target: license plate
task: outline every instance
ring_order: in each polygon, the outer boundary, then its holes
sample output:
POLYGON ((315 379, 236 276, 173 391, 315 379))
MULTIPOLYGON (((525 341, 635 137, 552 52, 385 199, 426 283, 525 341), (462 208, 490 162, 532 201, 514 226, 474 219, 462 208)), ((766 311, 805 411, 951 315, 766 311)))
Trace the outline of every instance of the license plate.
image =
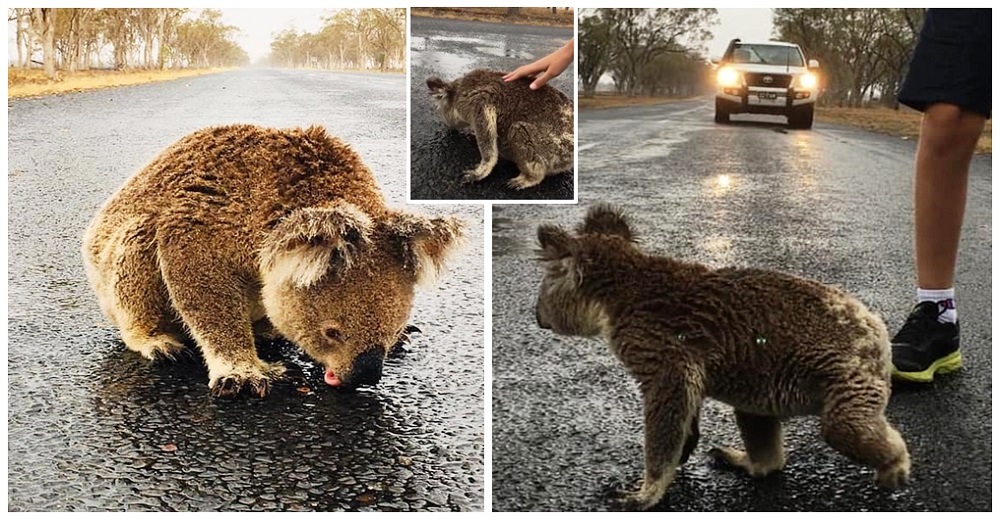
POLYGON ((756 104, 769 105, 784 105, 786 101, 786 97, 777 93, 771 92, 756 93, 757 100, 756 104))

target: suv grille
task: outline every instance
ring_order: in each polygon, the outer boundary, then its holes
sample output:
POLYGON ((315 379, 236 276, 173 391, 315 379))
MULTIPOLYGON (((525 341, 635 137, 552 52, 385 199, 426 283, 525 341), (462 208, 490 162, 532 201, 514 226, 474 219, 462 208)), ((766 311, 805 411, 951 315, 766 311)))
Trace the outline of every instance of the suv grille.
POLYGON ((751 87, 763 87, 784 88, 788 88, 791 83, 792 76, 787 74, 748 73, 745 73, 745 80, 747 85, 751 87), (771 79, 768 82, 767 78, 771 79))

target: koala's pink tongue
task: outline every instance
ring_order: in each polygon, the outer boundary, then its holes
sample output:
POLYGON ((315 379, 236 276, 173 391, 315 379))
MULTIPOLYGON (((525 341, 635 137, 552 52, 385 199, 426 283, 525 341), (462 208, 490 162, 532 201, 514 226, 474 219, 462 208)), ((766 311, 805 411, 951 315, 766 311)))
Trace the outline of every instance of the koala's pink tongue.
POLYGON ((341 385, 341 381, 335 374, 331 369, 327 368, 324 376, 324 380, 328 385, 336 387, 341 385))

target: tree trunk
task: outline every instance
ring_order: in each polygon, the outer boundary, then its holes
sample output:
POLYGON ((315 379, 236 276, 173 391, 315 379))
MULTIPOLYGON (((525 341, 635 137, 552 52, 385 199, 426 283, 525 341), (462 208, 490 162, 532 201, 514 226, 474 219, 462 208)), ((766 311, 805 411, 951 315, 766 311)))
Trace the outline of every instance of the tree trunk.
POLYGON ((31 14, 32 10, 28 9, 26 13, 25 28, 24 36, 25 42, 25 57, 24 68, 31 68, 32 64, 33 54, 35 39, 35 28, 32 27, 32 23, 31 14))
POLYGON ((55 38, 55 14, 56 12, 54 8, 32 8, 32 20, 41 32, 43 47, 43 58, 45 75, 51 79, 56 79, 57 74, 56 65, 55 38))
POLYGON ((154 46, 153 31, 148 29, 144 31, 144 67, 147 69, 154 69, 154 64, 153 54, 154 46))
POLYGON ((166 29, 168 13, 166 9, 162 9, 157 19, 157 41, 158 45, 157 60, 157 68, 161 70, 165 68, 166 54, 165 50, 166 40, 166 29))
POLYGON ((70 72, 76 72, 79 68, 80 64, 81 36, 80 38, 82 21, 81 16, 78 12, 74 12, 70 22, 69 37, 69 63, 68 67, 70 72))
POLYGON ((17 56, 17 65, 23 68, 25 63, 24 58, 24 52, 22 48, 22 44, 25 38, 22 23, 22 9, 15 9, 16 34, 17 56))

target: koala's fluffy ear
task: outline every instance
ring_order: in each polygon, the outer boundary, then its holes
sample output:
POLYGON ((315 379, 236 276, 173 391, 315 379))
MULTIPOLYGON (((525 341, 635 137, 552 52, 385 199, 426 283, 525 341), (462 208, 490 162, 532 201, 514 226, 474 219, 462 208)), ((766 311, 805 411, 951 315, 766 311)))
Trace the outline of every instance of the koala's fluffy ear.
POLYGON ((317 282, 332 269, 345 269, 350 267, 353 255, 369 243, 372 229, 372 222, 370 217, 353 204, 341 202, 333 206, 297 209, 283 218, 266 237, 260 253, 260 269, 267 283, 291 283, 300 288, 308 287, 317 282))
POLYGON ((429 217, 401 212, 390 214, 385 224, 389 234, 397 239, 403 254, 404 266, 414 272, 418 285, 425 285, 434 280, 443 270, 448 259, 464 242, 464 223, 456 217, 429 217))
POLYGON ((578 286, 583 276, 579 263, 574 254, 576 250, 576 239, 561 227, 546 224, 538 227, 538 240, 541 247, 539 257, 549 274, 561 279, 572 286, 578 286))
POLYGON ((440 98, 447 96, 450 91, 450 87, 448 83, 436 76, 426 78, 426 83, 430 94, 435 97, 440 98))
POLYGON ((573 238, 570 234, 560 227, 548 224, 545 224, 538 227, 537 235, 539 244, 541 248, 540 252, 540 259, 544 261, 559 260, 569 257, 572 253, 571 247, 573 238))
POLYGON ((631 229, 629 219, 623 210, 607 204, 598 204, 589 209, 583 223, 577 227, 577 234, 596 234, 614 236, 618 236, 634 243, 636 238, 631 229))

